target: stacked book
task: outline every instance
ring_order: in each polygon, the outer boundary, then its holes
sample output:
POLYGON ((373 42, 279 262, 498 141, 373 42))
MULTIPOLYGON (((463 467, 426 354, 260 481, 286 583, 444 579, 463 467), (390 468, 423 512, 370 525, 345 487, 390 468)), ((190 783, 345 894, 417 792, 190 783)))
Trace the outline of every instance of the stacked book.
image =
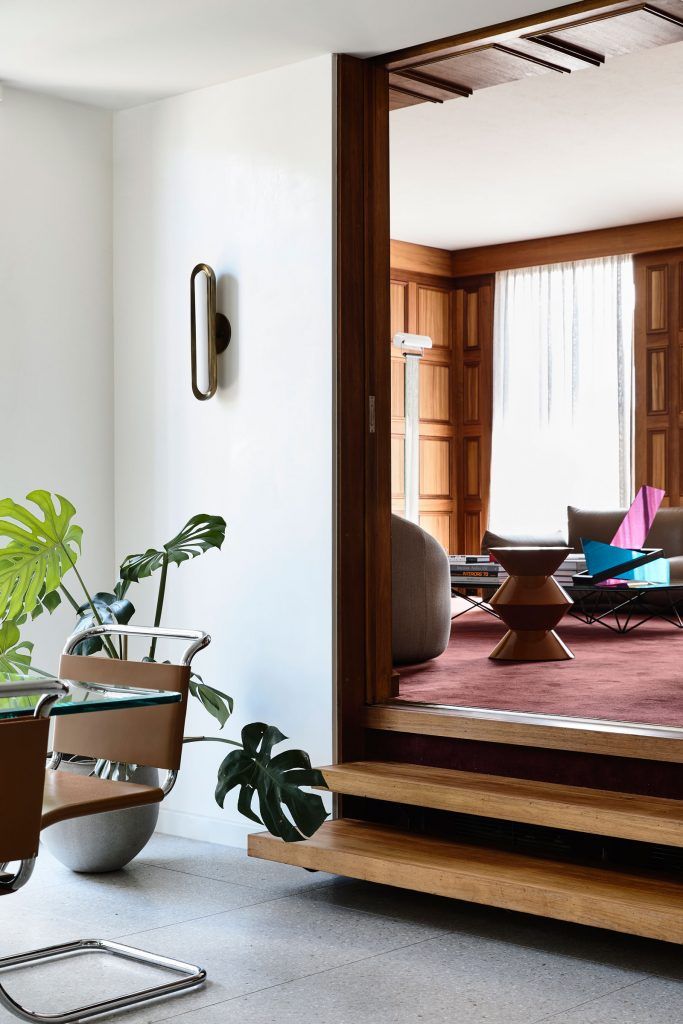
POLYGON ((583 572, 586 568, 586 564, 585 555, 581 553, 574 553, 567 557, 553 575, 556 581, 563 587, 572 586, 573 582, 573 577, 578 573, 583 572))
POLYGON ((478 582, 483 584, 498 583, 502 582, 506 575, 499 563, 491 561, 488 555, 454 555, 449 556, 451 583, 476 585, 478 582))

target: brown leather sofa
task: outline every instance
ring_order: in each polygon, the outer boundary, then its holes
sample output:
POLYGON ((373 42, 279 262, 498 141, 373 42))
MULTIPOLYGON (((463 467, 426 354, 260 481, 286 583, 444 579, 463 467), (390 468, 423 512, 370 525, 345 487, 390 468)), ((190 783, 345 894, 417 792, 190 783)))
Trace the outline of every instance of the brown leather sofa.
MULTIPOLYGON (((560 533, 534 536, 510 535, 505 536, 486 531, 482 540, 482 552, 487 554, 491 547, 528 545, 549 546, 566 543, 574 550, 580 552, 582 537, 607 543, 611 542, 627 510, 623 509, 609 510, 592 510, 569 506, 567 512, 567 529, 564 535, 560 533)), ((683 583, 683 507, 659 508, 644 546, 662 548, 670 565, 671 583, 683 583)))

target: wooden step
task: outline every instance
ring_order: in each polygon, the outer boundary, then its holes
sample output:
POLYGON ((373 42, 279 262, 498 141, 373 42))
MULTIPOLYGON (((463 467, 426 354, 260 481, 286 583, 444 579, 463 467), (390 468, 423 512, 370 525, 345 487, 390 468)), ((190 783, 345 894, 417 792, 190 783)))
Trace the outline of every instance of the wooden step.
POLYGON ((346 819, 327 822, 310 840, 288 844, 266 833, 249 836, 248 855, 345 876, 453 898, 683 944, 683 885, 664 878, 628 874, 550 861, 406 833, 387 827, 346 819))
POLYGON ((681 847, 683 843, 683 801, 650 797, 416 765, 380 762, 350 762, 321 769, 332 792, 498 819, 681 847))

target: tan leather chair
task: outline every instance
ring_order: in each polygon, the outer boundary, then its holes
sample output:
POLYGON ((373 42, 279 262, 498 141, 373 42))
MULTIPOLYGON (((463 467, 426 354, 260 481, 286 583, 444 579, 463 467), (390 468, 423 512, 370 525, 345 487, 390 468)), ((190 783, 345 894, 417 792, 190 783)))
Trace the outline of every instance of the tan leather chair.
MULTIPOLYGON (((78 714, 55 717, 54 751, 47 772, 45 768, 49 723, 45 713, 67 688, 61 683, 52 684, 33 718, 0 721, 0 797, 2 801, 2 827, 0 831, 0 869, 18 861, 19 867, 13 872, 0 872, 0 895, 16 892, 30 879, 38 851, 40 831, 58 821, 161 801, 173 786, 180 764, 192 656, 211 641, 206 633, 101 625, 69 639, 61 660, 60 673, 63 679, 100 684, 177 691, 183 695, 180 702, 163 706, 78 714), (77 656, 71 652, 85 637, 106 635, 178 637, 192 640, 179 666, 77 656), (105 777, 111 767, 124 776, 126 766, 143 764, 166 769, 168 775, 162 787, 145 786, 105 777), (101 778, 76 776, 57 770, 63 753, 96 757, 101 778)), ((89 951, 109 954, 181 974, 180 978, 158 986, 56 1015, 43 1015, 24 1009, 0 986, 0 1003, 22 1020, 50 1024, 66 1024, 196 987, 204 982, 207 972, 196 966, 106 940, 77 941, 0 959, 0 969, 89 951)), ((2 684, 2 695, 44 693, 45 684, 2 684)))

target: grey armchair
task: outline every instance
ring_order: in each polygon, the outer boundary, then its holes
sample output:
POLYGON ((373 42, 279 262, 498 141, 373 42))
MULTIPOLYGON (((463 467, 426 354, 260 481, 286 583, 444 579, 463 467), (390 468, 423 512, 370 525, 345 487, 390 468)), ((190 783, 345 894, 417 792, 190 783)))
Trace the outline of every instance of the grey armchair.
POLYGON ((447 555, 439 543, 421 527, 396 515, 392 515, 392 652, 394 665, 419 663, 439 656, 446 648, 450 639, 451 615, 450 571, 447 555))

